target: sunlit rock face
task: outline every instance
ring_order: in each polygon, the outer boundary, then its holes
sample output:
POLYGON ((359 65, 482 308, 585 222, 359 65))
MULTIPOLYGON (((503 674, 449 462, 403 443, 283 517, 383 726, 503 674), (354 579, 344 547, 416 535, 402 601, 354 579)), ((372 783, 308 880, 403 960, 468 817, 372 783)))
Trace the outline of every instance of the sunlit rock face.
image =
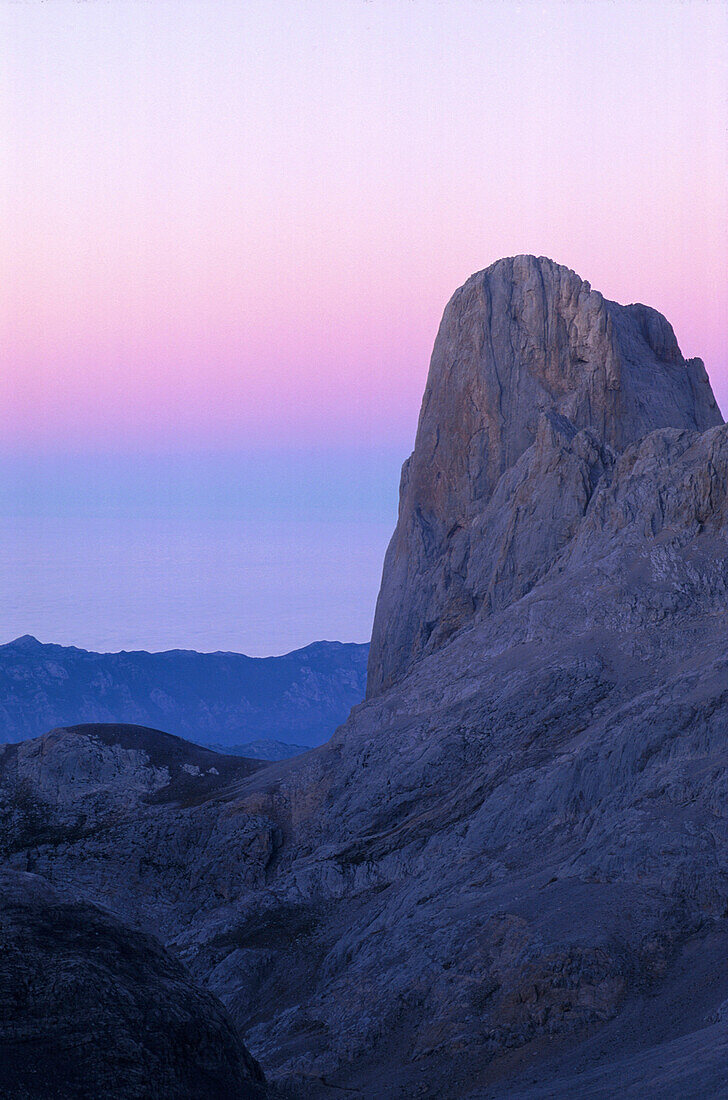
POLYGON ((657 428, 704 430, 723 422, 701 360, 683 358, 670 324, 656 311, 640 304, 622 306, 606 299, 572 271, 543 257, 520 256, 501 260, 469 279, 453 296, 445 310, 435 344, 413 453, 402 469, 399 520, 386 557, 369 658, 367 692, 370 697, 395 682, 420 654, 433 651, 475 616, 507 605, 530 589, 574 532, 598 483, 611 472, 617 453, 657 428))

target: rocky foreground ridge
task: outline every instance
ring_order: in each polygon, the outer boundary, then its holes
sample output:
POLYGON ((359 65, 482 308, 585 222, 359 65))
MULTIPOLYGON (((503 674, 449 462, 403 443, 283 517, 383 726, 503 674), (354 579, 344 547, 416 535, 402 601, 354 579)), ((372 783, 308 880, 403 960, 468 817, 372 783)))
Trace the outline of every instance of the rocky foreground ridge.
POLYGON ((0 1095, 17 1100, 92 1100, 102 1095, 134 1100, 152 1097, 172 1097, 205 1100, 239 1096, 240 1100, 263 1100, 265 1089, 261 1069, 244 1049, 224 1008, 212 994, 194 986, 182 966, 151 937, 131 930, 98 907, 66 898, 37 875, 0 871, 0 1052, 0 1095))
MULTIPOLYGON (((272 1085, 295 1097, 440 1098, 718 1096, 728 1087, 728 439, 701 363, 683 359, 667 321, 646 307, 609 304, 571 272, 544 259, 517 256, 471 278, 448 306, 434 354, 414 454, 404 466, 399 524, 387 557, 370 658, 369 695, 327 744, 301 757, 255 769, 206 790, 134 798, 126 810, 104 817, 104 775, 90 783, 83 825, 61 818, 52 837, 5 828, 3 863, 110 908, 126 923, 161 937, 194 977, 220 998, 272 1085)), ((121 774, 138 775, 139 758, 118 753, 121 774)), ((24 790, 42 786, 42 752, 24 790)), ((74 774, 88 788, 88 756, 74 774)), ((8 799, 9 769, 0 776, 0 792, 8 799)))

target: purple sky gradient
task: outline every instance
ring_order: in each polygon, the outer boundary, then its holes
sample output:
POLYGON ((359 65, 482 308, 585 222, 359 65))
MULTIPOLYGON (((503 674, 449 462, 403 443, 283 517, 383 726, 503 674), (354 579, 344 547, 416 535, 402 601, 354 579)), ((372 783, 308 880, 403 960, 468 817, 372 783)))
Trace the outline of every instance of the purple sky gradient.
MULTIPOLYGON (((728 411, 728 154, 728 6, 721 2, 565 2, 509 4, 487 0, 300 2, 32 2, 0 5, 0 79, 2 266, 0 329, 5 365, 1 454, 8 470, 45 484, 37 516, 48 515, 56 472, 107 456, 87 501, 117 493, 127 465, 162 455, 179 462, 189 522, 206 523, 209 460, 241 455, 240 476, 261 531, 290 518, 290 496, 274 517, 253 471, 260 463, 295 467, 299 509, 337 510, 344 490, 366 498, 360 522, 371 560, 366 588, 351 595, 352 636, 366 637, 400 463, 411 447, 432 343, 446 299, 469 275, 503 255, 533 251, 571 266, 608 297, 654 305, 671 320, 685 356, 702 355, 724 412, 728 411)), ((265 629, 238 627, 240 648, 266 652, 328 633, 326 622, 344 622, 340 592, 277 633, 284 605, 271 589, 265 629)), ((161 488, 157 500, 139 499, 145 515, 172 507, 161 488)), ((210 610, 209 648, 225 626, 210 610)), ((234 590, 243 560, 219 583, 234 590)))

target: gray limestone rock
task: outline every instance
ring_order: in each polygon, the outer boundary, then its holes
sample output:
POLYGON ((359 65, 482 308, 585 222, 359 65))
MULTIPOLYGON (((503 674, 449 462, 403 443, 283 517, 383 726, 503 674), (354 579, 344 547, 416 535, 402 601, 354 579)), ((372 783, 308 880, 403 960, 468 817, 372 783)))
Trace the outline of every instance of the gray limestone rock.
POLYGON ((41 737, 14 745, 0 745, 0 852, 9 852, 26 844, 29 838, 37 842, 43 839, 56 843, 66 839, 88 835, 101 828, 115 825, 146 806, 167 802, 194 801, 265 766, 265 762, 217 753, 160 731, 139 726, 110 724, 93 724, 54 729, 41 737))
POLYGON ((396 681, 420 654, 433 650, 481 610, 489 611, 523 594, 567 539, 575 518, 581 517, 607 457, 656 429, 669 427, 702 430, 723 423, 701 360, 684 360, 668 321, 644 305, 622 306, 606 300, 573 272, 542 257, 520 256, 500 261, 470 278, 446 306, 435 344, 413 453, 403 467, 398 524, 386 556, 369 657, 367 692, 371 696, 396 681), (576 448, 593 448, 568 470, 555 458, 551 477, 544 479, 544 463, 556 431, 564 440, 583 431, 576 448), (527 542, 525 562, 519 550, 527 542))

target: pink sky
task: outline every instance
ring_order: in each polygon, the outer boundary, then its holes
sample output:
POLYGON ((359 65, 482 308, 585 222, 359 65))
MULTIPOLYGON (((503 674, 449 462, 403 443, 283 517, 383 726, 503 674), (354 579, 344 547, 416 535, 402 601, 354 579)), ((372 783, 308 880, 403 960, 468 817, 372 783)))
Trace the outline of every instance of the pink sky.
POLYGON ((727 168, 728 7, 723 3, 642 3, 358 2, 72 3, 56 0, 0 7, 3 261, 1 328, 5 362, 3 450, 306 448, 310 446, 409 449, 434 336, 445 301, 470 273, 517 251, 545 254, 572 267, 610 298, 651 303, 671 319, 684 354, 704 357, 724 412, 728 411, 727 168))

